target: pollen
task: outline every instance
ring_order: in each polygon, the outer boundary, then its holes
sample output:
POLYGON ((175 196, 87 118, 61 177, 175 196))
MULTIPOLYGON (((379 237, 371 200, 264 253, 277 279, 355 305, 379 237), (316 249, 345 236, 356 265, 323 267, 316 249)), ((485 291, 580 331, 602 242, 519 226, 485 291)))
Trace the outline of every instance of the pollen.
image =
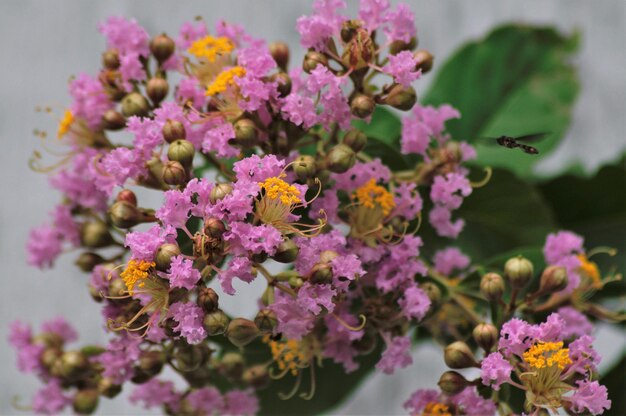
POLYGON ((133 259, 129 261, 129 262, 126 268, 120 275, 126 285, 129 294, 132 295, 134 290, 135 286, 141 287, 145 286, 143 281, 148 277, 148 270, 153 267, 155 267, 155 263, 142 260, 138 261, 133 259))
POLYGON ((573 363, 569 356, 569 348, 563 348, 563 342, 539 342, 526 351, 523 355, 523 360, 536 369, 550 367, 557 365, 560 370, 563 370, 567 365, 573 363))
POLYGON ((234 45, 231 40, 225 37, 220 37, 216 38, 211 36, 207 36, 197 40, 188 48, 188 52, 198 58, 204 58, 210 62, 214 62, 218 56, 229 53, 234 49, 234 45))
POLYGON ((598 287, 602 285, 601 281, 600 274, 597 264, 588 260, 584 253, 577 256, 581 264, 580 270, 592 280, 594 286, 598 287))
POLYGON ((212 96, 223 92, 227 90, 229 86, 235 85, 234 77, 243 77, 247 71, 242 67, 236 66, 221 72, 215 79, 211 85, 209 85, 205 94, 207 96, 212 96))
POLYGON ((281 371, 289 370, 294 375, 296 375, 303 364, 308 363, 309 358, 299 341, 295 340, 279 341, 271 341, 268 335, 262 341, 269 345, 273 359, 281 371))
POLYGON ((423 409, 422 416, 452 416, 447 405, 435 402, 428 402, 423 409))
POLYGON ((375 179, 372 178, 365 184, 357 189, 354 194, 359 203, 368 208, 375 209, 377 204, 382 210, 384 215, 388 215, 395 206, 392 194, 383 187, 379 185, 377 185, 375 179))
POLYGON ((74 115, 72 111, 68 109, 66 109, 63 116, 59 124, 57 135, 58 139, 60 139, 67 134, 70 128, 74 121, 74 115))
POLYGON ((271 177, 258 184, 265 192, 265 197, 274 200, 278 199, 284 206, 291 206, 302 202, 300 197, 301 195, 300 191, 293 185, 291 185, 278 177, 271 177))

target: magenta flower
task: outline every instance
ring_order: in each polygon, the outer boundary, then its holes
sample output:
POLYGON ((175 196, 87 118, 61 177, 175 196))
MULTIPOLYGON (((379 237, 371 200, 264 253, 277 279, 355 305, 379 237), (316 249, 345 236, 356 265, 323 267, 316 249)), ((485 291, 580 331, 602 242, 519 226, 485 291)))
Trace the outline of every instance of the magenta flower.
POLYGON ((240 255, 244 255, 248 252, 258 254, 264 252, 271 255, 275 253, 276 249, 283 239, 282 235, 277 229, 272 226, 263 224, 258 226, 242 222, 235 222, 231 224, 231 229, 224 236, 224 240, 230 242, 230 249, 233 254, 240 255))
POLYGON ((399 302, 405 316, 419 320, 422 320, 428 311, 431 305, 431 300, 423 290, 416 286, 412 286, 404 290, 402 297, 399 302))
POLYGON ((188 194, 177 190, 169 190, 164 193, 165 200, 161 207, 157 210, 155 215, 164 225, 176 228, 184 228, 187 222, 192 205, 191 199, 188 194))
POLYGON ((222 289, 226 293, 230 295, 235 295, 235 290, 232 285, 233 279, 238 278, 238 279, 248 283, 252 282, 256 277, 256 275, 252 273, 252 261, 247 257, 242 256, 238 257, 233 257, 230 261, 227 267, 223 269, 218 275, 222 289))
POLYGON ((417 62, 411 51, 403 51, 397 54, 389 56, 389 63, 383 69, 384 72, 394 77, 395 82, 408 88, 412 83, 420 77, 422 71, 416 70, 417 62))
POLYGON ((167 406, 168 410, 174 412, 178 411, 180 405, 181 395, 175 392, 174 385, 171 381, 162 381, 154 378, 146 382, 135 387, 129 398, 131 403, 136 403, 141 402, 146 410, 154 407, 167 406))
POLYGON ((61 413, 66 406, 70 405, 72 401, 69 397, 65 396, 61 387, 59 379, 53 379, 48 382, 46 386, 40 389, 33 398, 32 405, 32 409, 39 414, 55 415, 61 413))
POLYGON ((440 250, 435 253, 433 260, 435 270, 443 275, 448 276, 455 270, 462 270, 466 268, 470 265, 470 258, 462 253, 457 247, 450 247, 443 250, 440 250))
POLYGON ((41 269, 51 267, 56 259, 62 252, 62 238, 54 227, 47 225, 42 225, 31 230, 27 244, 27 258, 28 264, 35 266, 41 269))
POLYGON ((74 328, 62 317, 57 317, 42 324, 42 332, 55 334, 61 338, 65 342, 71 342, 77 340, 78 336, 74 328))
POLYGON ((84 119, 90 128, 96 129, 100 126, 104 113, 113 106, 113 105, 100 82, 86 74, 82 73, 70 82, 69 91, 74 101, 71 108, 75 117, 84 119))
POLYGON ((327 284, 311 284, 307 282, 298 291, 298 295, 296 301, 298 305, 308 312, 318 315, 322 312, 322 307, 330 313, 334 311, 335 305, 332 297, 336 295, 336 291, 327 284))
POLYGON ((369 32, 376 30, 379 26, 385 22, 387 12, 390 6, 389 0, 360 0, 359 17, 364 23, 369 32))
POLYGON ((224 408, 224 398, 216 387, 204 387, 190 392, 184 399, 191 408, 197 412, 209 415, 224 408))
POLYGON ((593 326, 586 316, 572 307, 570 306, 558 308, 557 312, 564 322, 563 332, 562 335, 563 339, 567 339, 575 337, 580 337, 584 335, 590 335, 593 330, 593 326))
POLYGON ((508 381, 513 370, 513 368, 509 362, 498 352, 493 352, 483 359, 481 363, 481 376, 483 384, 491 386, 495 390, 499 390, 501 385, 508 381))
POLYGON ((172 329, 179 333, 181 337, 185 338, 189 344, 197 344, 203 341, 207 336, 206 331, 203 326, 204 311, 194 303, 190 302, 185 303, 181 302, 177 302, 170 305, 167 316, 177 322, 179 324, 172 329))
POLYGON ((577 413, 582 413, 586 410, 595 415, 602 414, 606 408, 608 411, 611 407, 611 400, 608 399, 608 392, 606 387, 601 385, 596 381, 582 380, 578 380, 577 383, 578 388, 574 392, 574 393, 569 399, 573 411, 577 413))
POLYGON ((103 368, 103 377, 109 377, 116 384, 121 384, 130 379, 134 373, 133 367, 136 361, 139 357, 141 351, 139 347, 142 341, 140 338, 133 338, 127 335, 122 335, 110 341, 105 352, 95 357, 94 361, 99 362, 103 368))
POLYGON ((298 340, 307 334, 312 330, 315 323, 315 315, 302 308, 296 300, 291 297, 277 293, 275 302, 269 308, 275 312, 278 322, 276 331, 281 333, 288 339, 294 339, 298 340))
POLYGON ((231 390, 224 395, 224 407, 221 414, 237 416, 245 416, 257 414, 259 410, 259 405, 258 400, 251 390, 231 390))
POLYGON ((132 53, 143 56, 149 56, 149 36, 145 29, 140 26, 135 19, 127 19, 123 17, 111 16, 104 22, 99 24, 98 29, 107 38, 107 47, 117 49, 120 54, 124 55, 132 53))
POLYGON ((386 374, 393 374, 396 369, 400 369, 409 366, 413 361, 410 352, 411 342, 409 336, 397 336, 388 340, 386 349, 382 353, 381 358, 376 365, 376 368, 386 374))
POLYGON ((416 36, 416 30, 414 22, 414 15, 407 4, 399 3, 395 11, 389 12, 386 17, 386 23, 384 26, 383 30, 389 41, 394 41, 399 40, 408 43, 412 37, 416 36))
POLYGON ((184 288, 190 290, 192 290, 201 278, 201 274, 197 269, 193 267, 193 261, 186 259, 183 255, 179 255, 172 258, 170 269, 165 277, 169 280, 171 288, 184 288))
POLYGON ((173 227, 169 226, 162 228, 158 225, 151 226, 151 228, 144 232, 138 231, 131 232, 126 235, 125 244, 131 251, 133 259, 146 261, 150 262, 153 261, 157 250, 163 243, 172 243, 175 241, 176 233, 173 227))

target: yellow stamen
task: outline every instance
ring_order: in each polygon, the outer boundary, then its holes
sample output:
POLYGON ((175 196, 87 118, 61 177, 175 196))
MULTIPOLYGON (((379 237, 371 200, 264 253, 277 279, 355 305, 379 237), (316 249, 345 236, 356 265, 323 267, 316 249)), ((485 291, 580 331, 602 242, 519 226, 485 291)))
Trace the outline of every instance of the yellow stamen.
POLYGON ((421 416, 453 416, 449 411, 449 407, 443 404, 435 402, 430 402, 425 405, 421 416))
POLYGON ((59 140, 60 139, 67 134, 71 126, 74 121, 74 115, 72 111, 68 109, 64 111, 64 115, 62 119, 59 124, 57 136, 59 140))
POLYGON ((591 279, 594 287, 601 287, 602 285, 599 269, 596 263, 589 261, 585 254, 581 254, 577 256, 581 263, 580 270, 591 279))
POLYGON ((301 342, 296 340, 278 341, 271 340, 269 336, 265 336, 263 340, 270 348, 273 359, 276 363, 280 371, 290 371, 294 376, 298 374, 300 368, 301 368, 310 361, 310 356, 302 346, 301 342))
POLYGON ((299 190, 295 186, 287 183, 279 177, 271 177, 258 184, 265 192, 265 197, 274 200, 279 199, 282 204, 286 206, 290 206, 303 202, 300 198, 301 194, 299 190))
POLYGON ((222 71, 215 79, 211 85, 209 85, 205 94, 207 96, 212 96, 223 92, 227 90, 229 86, 235 85, 234 77, 243 77, 247 71, 243 67, 235 66, 235 67, 222 71))
POLYGON ((572 363, 572 361, 569 357, 569 348, 563 348, 563 342, 539 342, 527 350, 523 355, 524 361, 536 369, 550 367, 557 365, 560 370, 564 370, 565 366, 572 363))
POLYGON ((142 260, 138 261, 133 259, 129 261, 126 269, 122 272, 120 276, 124 281, 128 290, 128 294, 132 295, 134 290, 135 286, 144 287, 144 281, 142 281, 148 277, 148 270, 153 267, 155 267, 155 263, 142 260))
POLYGON ((216 61, 217 56, 229 53, 234 49, 234 45, 227 37, 220 37, 216 38, 211 36, 207 36, 197 40, 188 48, 188 52, 198 58, 205 58, 207 61, 212 62, 216 61))
POLYGON ((354 194, 359 203, 368 208, 374 209, 378 205, 382 210, 384 215, 388 215, 395 206, 395 203, 393 199, 393 195, 383 187, 376 184, 375 178, 371 178, 367 183, 356 190, 354 194))

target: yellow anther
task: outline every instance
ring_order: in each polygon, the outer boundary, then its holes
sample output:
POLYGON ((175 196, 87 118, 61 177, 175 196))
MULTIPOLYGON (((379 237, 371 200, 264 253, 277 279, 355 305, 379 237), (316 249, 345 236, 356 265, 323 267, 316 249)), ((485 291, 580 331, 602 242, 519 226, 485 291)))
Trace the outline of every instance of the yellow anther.
POLYGON ((274 200, 279 199, 282 204, 286 206, 291 206, 302 202, 300 197, 301 195, 300 191, 293 185, 289 184, 278 177, 271 177, 258 184, 265 192, 265 197, 274 200))
POLYGON ((234 49, 234 45, 231 40, 225 37, 220 37, 216 38, 211 36, 207 36, 197 40, 188 48, 188 52, 198 58, 204 58, 210 62, 214 62, 217 56, 229 53, 234 49))
POLYGON ((577 257, 581 263, 580 268, 581 271, 590 278, 593 283, 593 286, 599 287, 602 285, 601 280, 600 273, 597 264, 588 260, 585 254, 581 254, 577 256, 577 257))
POLYGON ((207 96, 212 96, 223 92, 227 90, 229 86, 235 85, 234 77, 242 77, 246 74, 246 70, 242 67, 236 65, 235 67, 222 71, 215 79, 211 85, 209 85, 205 94, 207 96))
POLYGON ((263 337, 263 342, 269 345, 273 359, 281 371, 287 369, 294 375, 298 375, 297 374, 301 365, 308 362, 310 357, 302 347, 301 342, 296 340, 278 341, 274 341, 269 338, 269 336, 263 337))
POLYGON ((536 369, 550 367, 557 365, 559 369, 563 370, 567 365, 573 363, 569 356, 569 348, 563 348, 563 342, 539 342, 527 350, 523 355, 524 361, 536 369))
POLYGON ((375 179, 372 178, 365 184, 357 189, 354 194, 355 197, 360 204, 368 208, 375 209, 377 204, 381 208, 384 215, 388 215, 395 206, 395 203, 393 199, 393 195, 383 187, 379 185, 377 185, 375 179))
POLYGON ((64 115, 62 119, 59 124, 57 136, 60 139, 68 132, 71 126, 74 121, 74 115, 72 111, 68 109, 64 111, 64 115))
POLYGON ((449 410, 448 406, 441 403, 434 402, 430 402, 425 405, 421 416, 452 416, 449 410))
POLYGON ((153 267, 155 267, 155 263, 142 260, 138 261, 133 259, 129 261, 129 262, 126 268, 120 275, 126 285, 129 294, 132 295, 134 290, 135 286, 141 287, 145 286, 143 280, 148 277, 148 270, 153 267))

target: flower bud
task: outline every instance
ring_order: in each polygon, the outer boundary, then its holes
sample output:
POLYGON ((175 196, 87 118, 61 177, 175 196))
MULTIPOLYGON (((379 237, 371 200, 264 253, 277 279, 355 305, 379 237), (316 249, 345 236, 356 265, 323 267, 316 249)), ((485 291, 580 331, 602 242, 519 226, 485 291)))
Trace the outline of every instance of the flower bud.
POLYGON ((90 252, 84 252, 76 259, 75 264, 84 272, 91 272, 96 266, 105 262, 104 258, 96 253, 90 252))
POLYGON ((41 354, 39 359, 44 368, 48 369, 50 371, 60 359, 63 353, 61 349, 54 347, 47 347, 41 354))
POLYGON ((140 223, 142 218, 142 215, 136 206, 124 201, 117 201, 109 208, 108 213, 112 223, 119 228, 130 228, 140 223))
POLYGON ((107 377, 102 377, 98 382, 97 391, 103 396, 109 398, 113 398, 121 392, 122 388, 121 386, 113 383, 111 379, 107 377))
POLYGON ((189 372, 198 368, 207 362, 210 355, 210 351, 206 344, 190 345, 185 343, 179 345, 172 356, 175 358, 178 369, 184 372, 189 372))
POLYGON ((287 44, 283 42, 273 42, 269 44, 269 51, 272 57, 275 61, 279 68, 283 70, 283 71, 287 71, 290 53, 289 48, 287 44))
POLYGON ((215 238, 221 238, 226 230, 226 228, 223 221, 218 218, 211 217, 204 220, 204 232, 207 236, 215 238))
POLYGON ((235 139, 238 144, 249 147, 255 145, 258 136, 257 129, 255 124, 252 120, 245 118, 237 120, 234 125, 235 135, 235 139))
POLYGON ((161 64, 166 61, 171 57, 174 52, 175 48, 175 42, 171 38, 164 34, 162 34, 153 38, 150 43, 150 50, 153 55, 157 61, 161 64))
POLYGON ((327 263, 320 262, 314 265, 312 269, 311 268, 310 279, 311 283, 320 284, 327 284, 332 282, 333 275, 331 266, 327 263))
POLYGON ((238 380, 242 377, 245 365, 244 357, 240 353, 234 352, 229 352, 224 354, 219 364, 219 368, 220 372, 228 378, 232 380, 238 380))
POLYGON ((499 274, 495 273, 487 273, 481 278, 480 287, 481 294, 489 301, 498 301, 502 296, 504 292, 504 280, 499 274))
POLYGON ((416 37, 412 37, 408 43, 401 40, 397 40, 391 43, 389 47, 389 52, 391 55, 395 55, 403 51, 408 50, 412 50, 417 46, 418 42, 416 37))
POLYGON ((368 30, 359 27, 354 30, 356 31, 349 42, 344 49, 342 56, 342 60, 343 64, 357 71, 368 67, 369 63, 373 61, 375 54, 375 47, 368 30))
POLYGON ((466 387, 470 385, 470 382, 457 372, 453 371, 445 371, 441 376, 438 382, 438 385, 443 392, 449 395, 454 395, 459 393, 465 389, 466 387))
POLYGON ((289 284, 292 288, 297 289, 301 287, 304 283, 303 279, 299 277, 291 277, 288 282, 289 284))
POLYGON ((282 263, 292 263, 297 258, 299 251, 298 247, 292 239, 286 239, 280 243, 275 254, 271 257, 276 261, 282 263))
POLYGON ((125 127, 126 123, 126 119, 122 114, 117 111, 113 109, 108 109, 104 114, 102 118, 102 124, 105 129, 114 131, 119 130, 125 127))
POLYGON ((186 131, 184 125, 180 121, 168 119, 165 123, 162 129, 162 132, 164 139, 167 143, 171 143, 177 140, 184 140, 186 137, 186 131))
POLYGON ((256 389, 261 389, 268 386, 270 379, 268 370, 266 365, 262 364, 257 364, 246 369, 243 374, 242 378, 245 383, 252 387, 256 389))
POLYGON ((119 53, 118 53, 117 49, 107 49, 102 55, 102 64, 106 69, 115 70, 119 68, 121 64, 119 57, 119 53))
POLYGON ((317 170, 315 160, 312 156, 308 155, 301 155, 295 160, 292 168, 297 177, 303 182, 310 178, 314 177, 317 170))
POLYGON ((146 98, 137 92, 132 92, 123 97, 121 104, 122 110, 122 114, 127 117, 134 116, 138 116, 142 117, 147 116, 150 109, 150 106, 146 98))
POLYGON ((118 194, 116 198, 116 201, 123 201, 128 203, 136 207, 137 205, 137 198, 134 192, 128 189, 122 189, 118 194))
POLYGON ((151 378, 157 374, 161 371, 164 365, 166 360, 166 354, 162 351, 153 350, 151 351, 142 351, 140 355, 138 365, 138 369, 144 374, 151 378))
POLYGON ((474 358, 474 354, 466 343, 461 341, 457 341, 448 345, 444 350, 444 360, 447 366, 454 369, 460 369, 479 365, 474 358))
POLYGON ((161 271, 165 272, 169 270, 171 264, 172 258, 181 254, 180 249, 177 244, 171 243, 165 243, 160 246, 157 250, 155 258, 156 268, 161 271))
POLYGON ((272 80, 277 82, 278 86, 277 87, 280 97, 286 97, 291 92, 292 88, 292 81, 288 74, 284 72, 279 72, 271 77, 272 80))
POLYGON ((258 327, 261 332, 272 332, 277 324, 277 318, 274 312, 270 309, 261 309, 257 314, 254 320, 255 325, 258 327))
POLYGON ((210 202, 213 204, 231 194, 233 190, 233 186, 228 183, 217 183, 212 189, 210 195, 210 202))
POLYGON ((343 139, 343 143, 351 148, 354 152, 358 152, 362 150, 365 146, 367 142, 367 137, 364 133, 359 130, 355 129, 350 129, 345 135, 343 139))
POLYGON ((352 98, 350 105, 352 114, 360 118, 366 118, 372 115, 376 107, 376 104, 372 98, 364 94, 358 94, 352 98))
POLYGON ((204 287, 199 289, 199 292, 197 298, 197 304, 207 313, 211 313, 217 310, 219 303, 219 297, 217 293, 211 288, 204 287))
POLYGON ((340 34, 342 41, 346 43, 350 42, 356 34, 358 29, 362 28, 362 21, 355 19, 351 20, 347 20, 342 23, 340 34))
POLYGON ((473 337, 475 341, 481 348, 487 352, 490 352, 495 345, 497 344, 498 340, 498 329, 494 325, 487 323, 481 323, 475 327, 472 333, 473 337))
POLYGON ((396 84, 381 101, 384 104, 389 105, 397 109, 404 111, 408 111, 413 107, 417 100, 417 95, 415 90, 412 86, 406 87, 399 84, 396 84))
POLYGON ((195 149, 192 143, 184 139, 180 139, 175 141, 170 144, 167 155, 170 161, 175 161, 180 162, 185 168, 191 167, 195 153, 195 149))
POLYGON ((70 380, 76 380, 85 375, 89 368, 89 361, 83 354, 78 351, 66 351, 60 358, 60 362, 59 373, 61 377, 70 380))
POLYGON ((92 414, 96 409, 98 405, 99 397, 99 393, 97 389, 84 389, 78 391, 75 395, 73 401, 73 410, 78 414, 92 414))
POLYGON ((225 335, 231 343, 238 347, 243 347, 253 341, 257 337, 259 336, 259 330, 253 321, 242 318, 237 318, 232 320, 229 324, 225 335))
MULTIPOLYGON (((273 305, 275 298, 274 286, 268 285, 261 296, 261 303, 265 306, 273 305)), ((258 322, 257 325, 258 327, 258 322)))
POLYGON ((328 60, 325 55, 315 51, 309 50, 306 54, 303 61, 303 70, 308 73, 310 73, 319 65, 328 66, 328 60))
POLYGON ((167 95, 169 91, 169 86, 168 82, 164 79, 159 77, 155 77, 150 79, 147 83, 146 88, 146 92, 148 96, 154 105, 158 105, 167 95))
POLYGON ((543 272, 540 279, 540 288, 539 290, 543 293, 549 293, 556 292, 562 290, 566 288, 568 283, 568 278, 567 273, 565 268, 561 266, 548 266, 543 272))
POLYGON ((505 276, 513 288, 519 289, 527 285, 533 277, 533 266, 531 262, 522 256, 518 256, 508 260, 505 264, 504 269, 505 276))
POLYGON ((181 163, 177 161, 170 160, 164 165, 162 174, 164 182, 169 185, 180 185, 184 184, 187 180, 187 173, 185 169, 181 163))
POLYGON ((436 284, 429 282, 425 282, 419 285, 419 286, 427 295, 431 302, 431 306, 429 310, 434 310, 436 306, 440 304, 442 298, 442 294, 440 288, 436 284))
POLYGON ((434 58, 432 54, 425 50, 419 50, 414 53, 414 57, 417 62, 416 70, 420 70, 424 74, 428 72, 432 69, 433 65, 434 58))
POLYGON ((330 171, 336 173, 343 173, 347 171, 352 167, 353 167, 356 161, 356 154, 351 148, 344 144, 340 144, 333 147, 327 155, 326 160, 327 166, 330 171))
POLYGON ((106 224, 100 221, 90 221, 82 224, 80 235, 82 245, 91 248, 101 248, 110 245, 113 241, 113 239, 106 224))
POLYGON ((109 286, 108 291, 110 296, 117 297, 125 296, 127 288, 125 283, 124 282, 121 278, 114 278, 109 282, 109 286))
POLYGON ((226 330, 229 324, 229 318, 222 310, 218 309, 216 311, 206 314, 203 321, 203 325, 209 336, 213 336, 223 334, 226 330))

